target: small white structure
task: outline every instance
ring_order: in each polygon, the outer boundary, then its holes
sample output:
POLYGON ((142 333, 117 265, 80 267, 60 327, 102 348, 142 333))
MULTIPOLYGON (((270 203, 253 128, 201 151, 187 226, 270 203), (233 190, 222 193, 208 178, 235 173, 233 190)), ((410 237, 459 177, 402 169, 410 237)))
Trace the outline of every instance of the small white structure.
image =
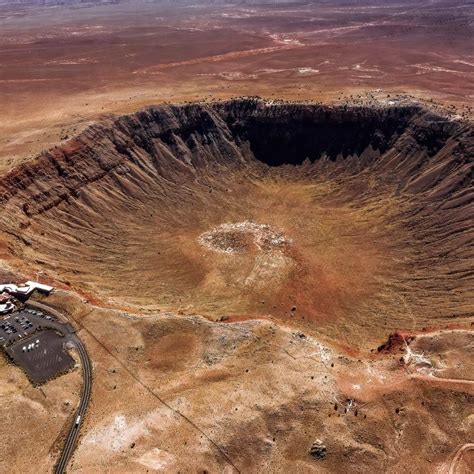
POLYGON ((12 302, 8 301, 8 302, 0 304, 0 315, 9 313, 10 312, 15 308, 14 304, 12 302))
POLYGON ((39 282, 30 281, 28 281, 24 284, 28 286, 34 291, 36 290, 40 292, 48 295, 52 292, 54 288, 48 285, 37 283, 39 282))
MULTIPOLYGON (((11 283, 4 284, 0 284, 0 293, 5 292, 25 302, 31 295, 35 290, 48 295, 52 292, 54 288, 50 286, 31 281, 27 281, 24 285, 18 285, 11 283)), ((1 306, 0 308, 0 314, 1 312, 1 306)))

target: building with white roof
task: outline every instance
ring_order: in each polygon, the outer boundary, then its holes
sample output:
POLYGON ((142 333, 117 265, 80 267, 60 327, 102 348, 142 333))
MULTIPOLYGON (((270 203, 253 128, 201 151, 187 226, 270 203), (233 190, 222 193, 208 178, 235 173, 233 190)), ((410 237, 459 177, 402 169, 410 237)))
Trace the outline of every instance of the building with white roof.
MULTIPOLYGON (((42 284, 32 281, 28 281, 24 284, 18 285, 12 283, 0 284, 0 294, 7 294, 24 302, 31 296, 34 291, 38 291, 41 293, 48 295, 52 292, 54 288, 50 286, 42 284)), ((8 301, 0 301, 0 314, 7 313, 13 309, 14 305, 11 299, 8 301)))

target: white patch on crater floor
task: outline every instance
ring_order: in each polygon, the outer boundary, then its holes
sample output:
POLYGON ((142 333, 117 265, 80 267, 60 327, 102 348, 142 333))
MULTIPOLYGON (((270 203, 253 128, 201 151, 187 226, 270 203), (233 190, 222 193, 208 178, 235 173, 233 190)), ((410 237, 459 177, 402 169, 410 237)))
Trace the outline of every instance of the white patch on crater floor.
POLYGON ((204 246, 217 252, 230 254, 242 252, 245 248, 244 239, 248 236, 252 237, 253 242, 259 249, 268 251, 291 242, 281 232, 266 224, 260 224, 248 221, 236 223, 228 223, 222 224, 210 231, 204 233, 199 236, 198 241, 204 246))
POLYGON ((226 223, 200 235, 198 239, 199 243, 210 250, 230 255, 243 254, 248 253, 252 245, 257 251, 253 267, 249 274, 238 283, 244 286, 259 286, 280 281, 286 277, 294 264, 293 258, 285 254, 286 247, 292 242, 280 231, 267 224, 260 224, 249 221, 245 221, 237 223, 226 223))

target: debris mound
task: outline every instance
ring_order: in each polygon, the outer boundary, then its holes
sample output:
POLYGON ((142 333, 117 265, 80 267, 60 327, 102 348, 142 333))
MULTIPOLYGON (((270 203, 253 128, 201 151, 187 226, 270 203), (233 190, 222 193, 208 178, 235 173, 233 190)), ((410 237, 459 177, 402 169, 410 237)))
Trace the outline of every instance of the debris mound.
POLYGON ((326 447, 320 439, 316 439, 313 443, 310 449, 310 455, 314 458, 318 460, 321 460, 327 457, 327 449, 326 447))

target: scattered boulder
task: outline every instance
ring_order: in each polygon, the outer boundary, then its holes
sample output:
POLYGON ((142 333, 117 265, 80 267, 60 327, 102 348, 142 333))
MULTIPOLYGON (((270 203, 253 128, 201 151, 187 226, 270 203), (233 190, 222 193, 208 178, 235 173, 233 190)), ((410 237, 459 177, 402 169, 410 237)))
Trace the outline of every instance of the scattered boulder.
POLYGON ((323 444, 321 440, 317 439, 313 442, 313 443, 310 449, 310 455, 314 458, 318 460, 320 460, 324 459, 327 455, 327 449, 325 445, 323 444))
POLYGON ((413 335, 403 334, 399 332, 394 333, 390 334, 386 342, 379 346, 377 349, 378 352, 387 354, 392 353, 396 353, 397 351, 402 352, 408 344, 416 338, 413 335))

